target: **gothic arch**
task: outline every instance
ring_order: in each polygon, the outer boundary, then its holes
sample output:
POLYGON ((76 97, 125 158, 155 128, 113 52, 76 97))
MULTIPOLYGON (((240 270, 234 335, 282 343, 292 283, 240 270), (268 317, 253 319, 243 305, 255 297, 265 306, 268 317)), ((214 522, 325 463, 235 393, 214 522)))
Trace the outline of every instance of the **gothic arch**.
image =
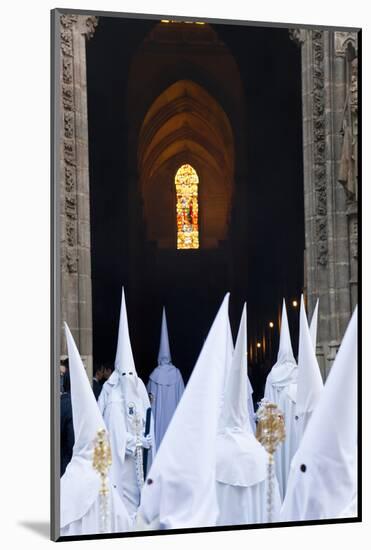
POLYGON ((143 203, 144 214, 149 240, 155 241, 160 248, 176 248, 176 219, 174 179, 176 172, 181 164, 191 164, 200 176, 199 198, 200 208, 199 226, 200 228, 200 248, 215 248, 226 236, 233 188, 234 166, 234 139, 231 125, 226 114, 220 105, 209 93, 196 83, 188 80, 181 80, 171 85, 156 98, 146 114, 140 131, 138 143, 138 174, 143 203))
POLYGON ((199 25, 178 22, 166 24, 157 23, 144 39, 133 58, 128 78, 128 93, 126 98, 128 125, 127 153, 130 169, 130 200, 138 200, 143 217, 146 239, 157 244, 158 248, 176 249, 175 195, 173 185, 175 174, 181 163, 193 165, 200 177, 199 199, 200 203, 200 248, 215 248, 226 238, 229 230, 228 223, 235 180, 246 181, 246 160, 245 93, 236 61, 226 45, 220 40, 216 28, 209 24, 199 25), (202 208, 207 201, 208 208, 202 208))

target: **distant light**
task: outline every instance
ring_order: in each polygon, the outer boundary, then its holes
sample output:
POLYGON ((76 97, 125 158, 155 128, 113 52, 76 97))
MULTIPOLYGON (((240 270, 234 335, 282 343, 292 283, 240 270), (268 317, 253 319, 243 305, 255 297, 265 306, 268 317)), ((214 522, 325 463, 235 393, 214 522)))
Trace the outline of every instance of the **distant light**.
POLYGON ((162 23, 170 23, 170 20, 161 20, 162 23))
POLYGON ((196 24, 201 25, 205 25, 205 22, 196 22, 196 24))
POLYGON ((273 321, 269 322, 269 327, 272 328, 274 327, 274 323, 272 322, 273 321))
POLYGON ((261 344, 259 341, 257 344, 257 348, 261 348, 261 344))
POLYGON ((295 300, 294 299, 292 303, 293 307, 297 307, 298 306, 298 302, 295 300))

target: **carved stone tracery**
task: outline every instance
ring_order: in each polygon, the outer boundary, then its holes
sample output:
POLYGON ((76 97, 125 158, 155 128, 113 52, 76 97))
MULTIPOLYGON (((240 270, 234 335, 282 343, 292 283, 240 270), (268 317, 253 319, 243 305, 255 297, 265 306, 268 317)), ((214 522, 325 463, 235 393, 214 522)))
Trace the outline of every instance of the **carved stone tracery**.
POLYGON ((66 242, 63 243, 65 256, 65 267, 69 273, 77 273, 77 256, 75 248, 76 242, 76 197, 75 148, 73 126, 72 120, 75 115, 71 111, 73 100, 73 38, 72 29, 73 25, 77 20, 77 16, 71 15, 63 15, 60 17, 61 31, 62 76, 63 132, 64 141, 63 146, 63 159, 65 166, 65 180, 62 184, 65 189, 65 203, 64 207, 65 223, 65 230, 66 242))
MULTIPOLYGON (((60 157, 61 241, 60 245, 61 257, 61 321, 67 321, 74 335, 83 361, 87 369, 88 376, 92 376, 92 314, 91 291, 89 184, 87 97, 86 66, 86 40, 92 37, 98 22, 97 17, 71 14, 59 15, 60 33, 60 112, 60 157)), ((62 333, 61 342, 61 354, 66 354, 66 342, 62 333)))
POLYGON ((291 40, 299 46, 301 46, 304 42, 306 38, 306 29, 294 28, 290 29, 289 30, 289 36, 291 40))
POLYGON ((357 33, 350 31, 337 31, 334 33, 335 43, 335 54, 338 56, 345 56, 347 50, 350 44, 356 51, 357 47, 357 33))
POLYGON ((324 58, 323 31, 312 31, 313 76, 312 100, 313 102, 313 136, 314 170, 316 197, 316 221, 317 247, 317 261, 319 265, 326 266, 328 258, 327 206, 326 171, 325 118, 324 77, 324 66, 323 62, 324 58))
POLYGON ((65 166, 64 175, 65 180, 62 184, 65 190, 65 204, 64 209, 66 242, 62 243, 65 254, 65 261, 62 266, 70 273, 76 273, 78 269, 77 240, 77 202, 76 169, 75 109, 74 90, 75 85, 74 78, 73 59, 74 51, 73 47, 74 39, 73 33, 77 31, 82 34, 88 39, 93 36, 99 19, 94 16, 81 17, 71 14, 63 14, 60 18, 62 85, 61 91, 63 116, 63 161, 65 166))

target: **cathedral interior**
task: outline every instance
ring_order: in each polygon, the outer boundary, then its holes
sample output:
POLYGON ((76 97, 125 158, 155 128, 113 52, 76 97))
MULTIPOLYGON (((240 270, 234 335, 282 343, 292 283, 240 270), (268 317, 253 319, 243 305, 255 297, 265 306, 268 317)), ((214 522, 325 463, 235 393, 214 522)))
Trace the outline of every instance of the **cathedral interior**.
POLYGON ((249 363, 252 368, 274 359, 277 350, 279 315, 283 296, 287 299, 295 353, 297 348, 298 308, 291 306, 303 290, 304 219, 300 51, 284 28, 247 27, 233 25, 126 19, 105 17, 100 19, 93 38, 86 45, 89 146, 93 355, 95 362, 114 362, 122 284, 125 288, 133 351, 138 373, 145 381, 157 362, 162 306, 166 307, 173 362, 188 379, 225 291, 231 291, 230 314, 233 338, 237 333, 243 302, 247 302, 249 350, 249 363), (192 197, 182 192, 182 186, 191 177, 194 181, 192 197))

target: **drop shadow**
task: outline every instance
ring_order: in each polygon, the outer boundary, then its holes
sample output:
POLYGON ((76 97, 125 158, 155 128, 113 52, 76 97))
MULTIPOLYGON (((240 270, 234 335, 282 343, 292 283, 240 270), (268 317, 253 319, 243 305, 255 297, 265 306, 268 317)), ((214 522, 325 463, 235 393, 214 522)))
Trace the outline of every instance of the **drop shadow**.
POLYGON ((18 524, 19 525, 25 528, 30 530, 44 538, 50 539, 50 523, 45 521, 19 521, 18 524))

